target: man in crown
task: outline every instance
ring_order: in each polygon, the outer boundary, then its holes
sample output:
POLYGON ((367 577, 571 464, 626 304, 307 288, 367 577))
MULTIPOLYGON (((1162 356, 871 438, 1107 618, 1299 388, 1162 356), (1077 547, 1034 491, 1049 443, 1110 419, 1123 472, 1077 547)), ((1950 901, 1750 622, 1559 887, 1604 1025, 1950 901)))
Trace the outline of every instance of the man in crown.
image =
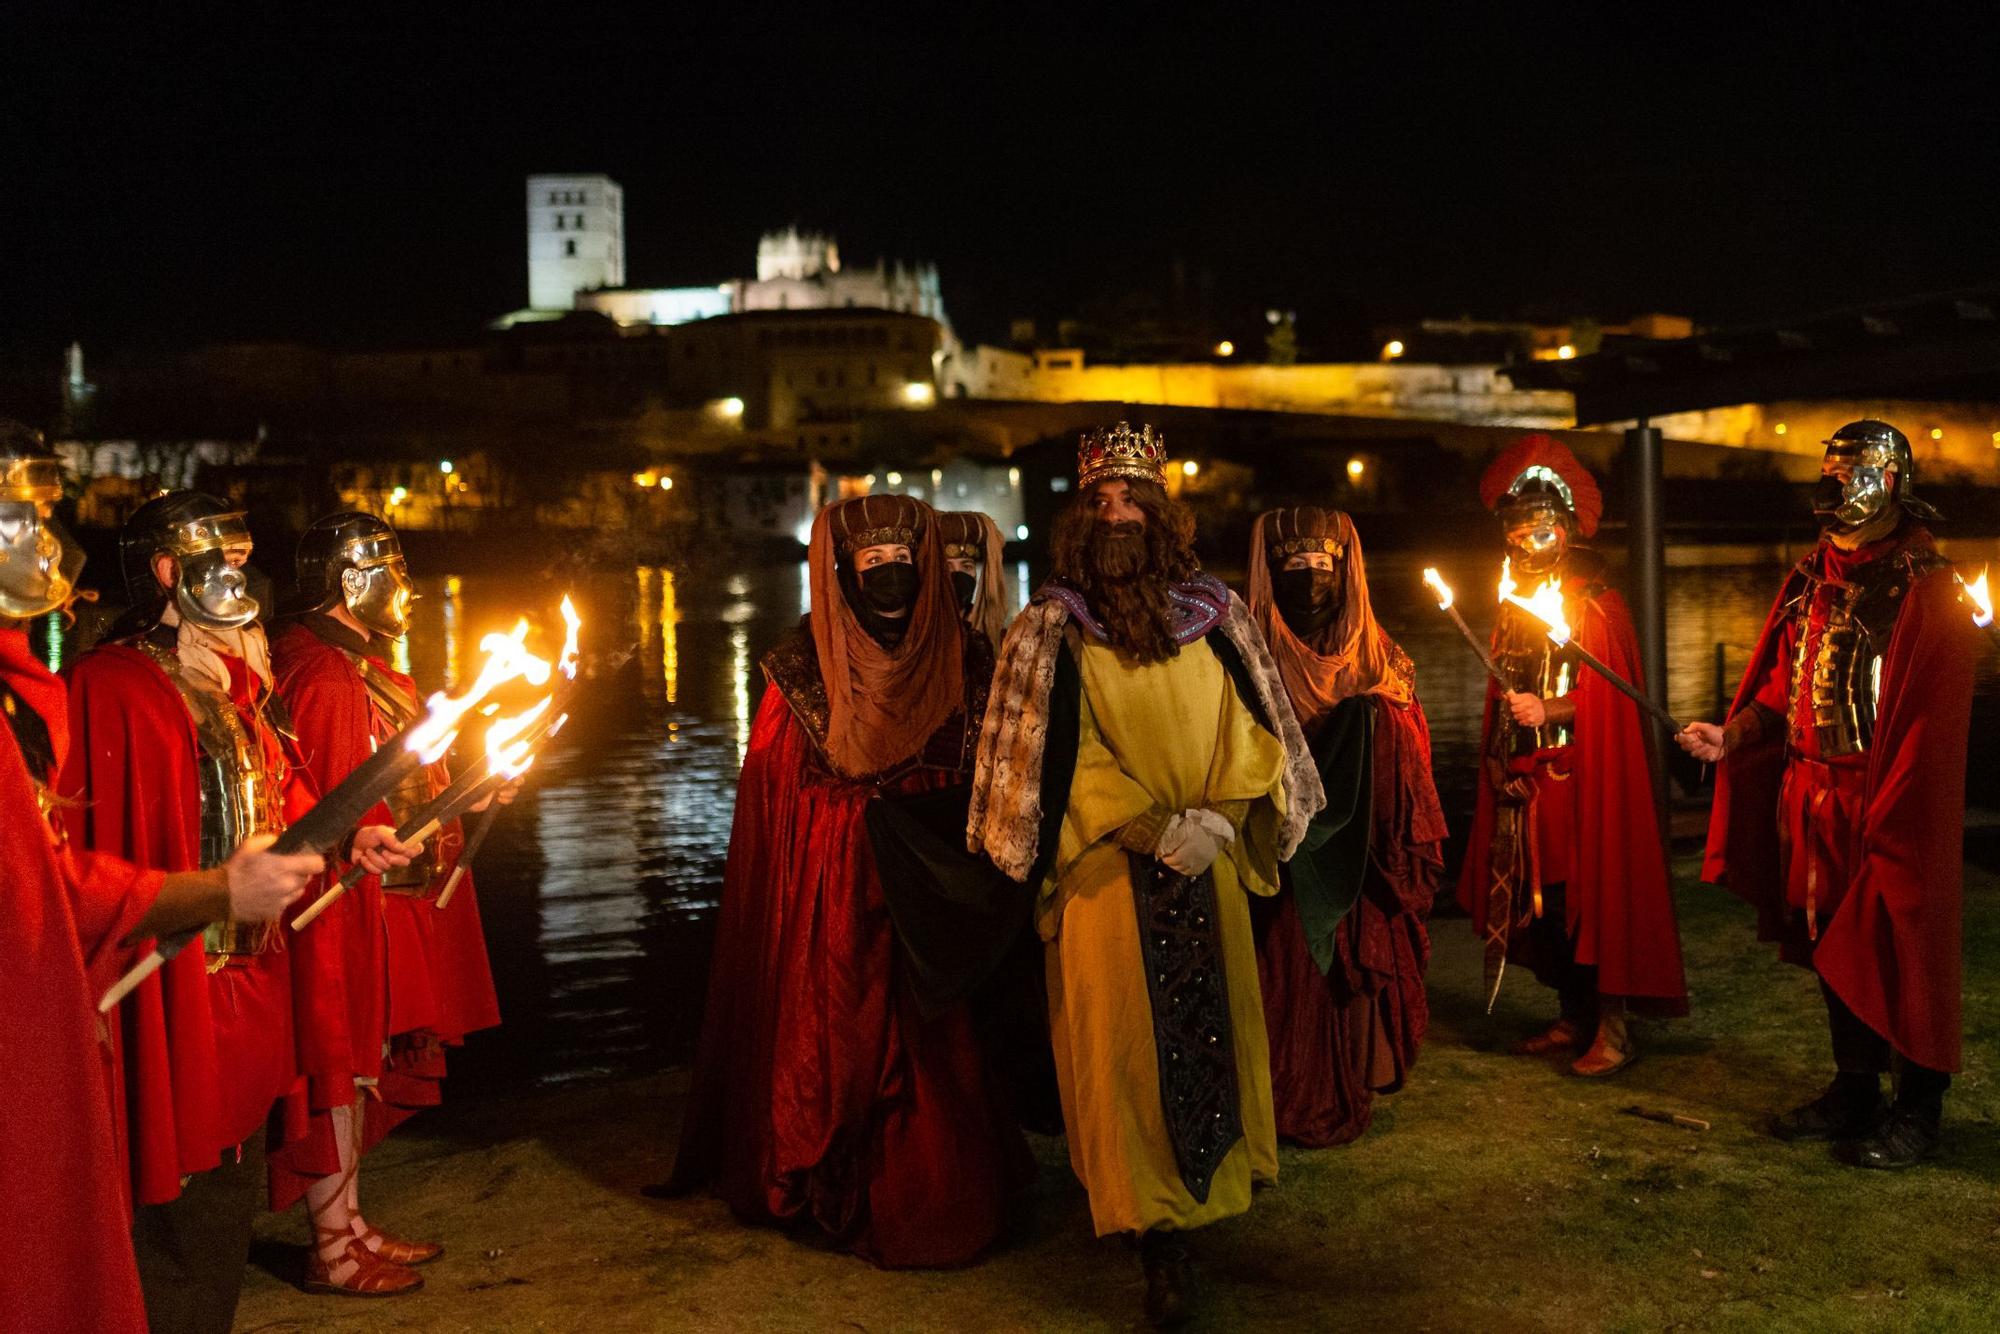
POLYGON ((1253 906, 1262 989, 1271 1036, 1272 1081, 1279 1135, 1312 1148, 1347 1143, 1368 1129, 1375 1092, 1400 1089, 1417 1055, 1429 1020, 1424 978, 1430 952, 1426 920, 1443 872, 1444 817, 1432 779, 1429 727, 1414 687, 1415 666, 1374 617, 1359 537, 1348 514, 1312 506, 1268 511, 1256 521, 1248 569, 1248 601, 1318 762, 1328 804, 1283 876, 1288 893, 1253 906))
MULTIPOLYGON (((1460 879, 1459 899, 1485 943, 1490 1006, 1508 962, 1525 966, 1558 994, 1559 1016, 1547 1029, 1514 1045, 1516 1055, 1560 1055, 1578 1076, 1608 1077, 1638 1055, 1628 1015, 1678 1016, 1687 1013, 1686 988, 1657 807, 1648 723, 1630 700, 1547 635, 1548 625, 1513 603, 1501 603, 1491 653, 1510 686, 1504 691, 1489 683, 1475 815, 1460 879)), ((1502 451, 1481 479, 1481 499, 1500 520, 1508 574, 1526 594, 1549 581, 1559 587, 1572 641, 1630 681, 1643 685, 1635 632, 1623 599, 1605 580, 1603 560, 1578 543, 1595 535, 1603 504, 1594 478, 1562 443, 1538 433, 1502 451)))
POLYGON ((1976 639, 1949 564, 1937 553, 1927 523, 1937 512, 1913 494, 1916 467, 1907 437, 1884 421, 1862 420, 1843 426, 1827 442, 1813 508, 1823 524, 1821 540, 1781 587, 1726 724, 1694 723, 1679 738, 1684 750, 1719 767, 1703 875, 1757 906, 1760 938, 1778 942, 1783 959, 1815 970, 1827 1009, 1836 1074, 1822 1095, 1774 1118, 1769 1129, 1779 1140, 1831 1140, 1841 1160, 1864 1168, 1901 1169, 1938 1151, 1944 1092, 1960 1063, 1961 857, 1965 774, 1976 639), (1884 1103, 1880 1077, 1895 1074, 1894 1102, 1884 1103))
MULTIPOLYGON (((58 781, 70 837, 82 848, 181 873, 221 864, 252 831, 278 831, 312 804, 314 794, 285 739, 291 727, 272 690, 268 650, 245 568, 253 546, 242 511, 204 492, 178 491, 145 502, 126 522, 119 543, 130 607, 104 641, 69 668, 71 749, 58 781)), ((129 1102, 128 1142, 137 1212, 133 1233, 149 1321, 155 1330, 227 1330, 236 1308, 255 1215, 264 1197, 267 1123, 275 1102, 289 1092, 323 1025, 334 1022, 337 974, 306 971, 307 958, 284 947, 278 922, 244 923, 218 920, 120 1004, 118 1016, 129 1102)), ((386 828, 370 827, 352 836, 354 858, 384 868, 411 855, 386 828)))
MULTIPOLYGON (((96 1014, 98 998, 156 936, 197 929, 214 920, 245 925, 273 920, 321 867, 318 855, 282 856, 265 851, 270 835, 252 835, 212 868, 164 873, 80 849, 70 841, 53 788, 73 743, 65 685, 31 652, 27 625, 69 605, 84 553, 52 515, 61 494, 62 465, 34 431, 0 420, 0 747, 0 946, 10 963, 0 984, 0 1020, 9 1035, 9 1114, 0 1120, 0 1197, 8 1201, 6 1241, 14 1254, 35 1259, 0 1271, 0 1329, 30 1331, 86 1330, 136 1334, 148 1326, 131 1239, 131 1196, 125 1166, 124 1117, 172 1114, 157 1081, 127 1087, 119 1059, 123 1033, 96 1014)), ((165 1053, 157 1042, 144 1049, 154 1063, 165 1053)))
POLYGON ((1165 491, 1165 449, 1156 432, 1123 424, 1082 437, 1078 494, 1052 531, 1054 576, 1009 629, 981 734, 967 844, 1036 896, 1036 921, 1044 946, 1051 1033, 1072 1166, 1088 1191, 1096 1233, 1137 1237, 1146 1277, 1146 1315, 1156 1323, 1176 1323, 1189 1315, 1187 1232, 1249 1209, 1253 1181, 1275 1180, 1277 1161, 1267 1048, 1248 898, 1277 891, 1277 862, 1290 855, 1323 803, 1321 784, 1277 670, 1245 604, 1198 567, 1192 515, 1165 491))
POLYGON ((767 680, 740 777, 703 1027, 673 1178, 665 1193, 707 1186, 745 1222, 803 1226, 883 1267, 943 1266, 971 1260, 999 1234, 1009 1195, 1033 1168, 1018 1130, 1011 1124, 964 1005, 921 1006, 898 936, 889 876, 870 837, 869 810, 883 799, 913 798, 966 784, 990 676, 991 648, 965 622, 952 592, 935 512, 909 496, 872 495, 838 502, 816 516, 809 553, 810 613, 761 663, 767 680))

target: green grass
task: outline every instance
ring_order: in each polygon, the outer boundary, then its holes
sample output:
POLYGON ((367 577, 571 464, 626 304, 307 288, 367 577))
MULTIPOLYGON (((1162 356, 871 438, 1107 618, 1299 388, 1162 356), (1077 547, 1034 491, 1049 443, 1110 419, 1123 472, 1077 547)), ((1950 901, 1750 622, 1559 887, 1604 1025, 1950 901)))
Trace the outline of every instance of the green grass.
MULTIPOLYGON (((1394 1331, 2000 1329, 2000 1144, 1990 1072, 2000 1045, 1994 1014, 2000 883, 1984 872, 1968 875, 1967 1069, 1947 1100, 1948 1158, 1902 1175, 1862 1173, 1833 1163, 1823 1146, 1782 1146, 1758 1133, 1761 1116, 1817 1092, 1830 1070, 1815 983, 1755 942, 1749 911, 1718 891, 1689 884, 1685 866, 1677 889, 1695 1011, 1689 1020, 1639 1026, 1644 1058, 1612 1082, 1578 1081, 1550 1062, 1506 1056, 1507 1043, 1550 1018, 1552 1000, 1525 975, 1511 976, 1494 1015, 1482 1014, 1478 951, 1464 919, 1436 922, 1432 1032, 1409 1089, 1382 1102, 1371 1132, 1345 1149, 1284 1152, 1280 1181, 1247 1214, 1201 1233, 1202 1328, 1394 1331), (1634 1102, 1712 1121, 1701 1133, 1621 1115, 1634 1102)), ((713 1200, 647 1202, 635 1190, 664 1173, 684 1079, 669 1076, 454 1108, 393 1138, 362 1177, 369 1218, 405 1236, 444 1236, 453 1248, 417 1297, 379 1304, 304 1297, 264 1272, 254 1273, 240 1328, 911 1330, 1133 1328, 1140 1294, 1137 1261, 1122 1244, 1092 1240, 1085 1205, 1056 1140, 1036 1144, 1045 1169, 1014 1233, 980 1264, 951 1272, 889 1273, 767 1230, 740 1228, 713 1200)), ((303 1242, 302 1221, 267 1220, 264 1235, 303 1242)), ((263 1260, 284 1272, 285 1251, 266 1247, 263 1260)))

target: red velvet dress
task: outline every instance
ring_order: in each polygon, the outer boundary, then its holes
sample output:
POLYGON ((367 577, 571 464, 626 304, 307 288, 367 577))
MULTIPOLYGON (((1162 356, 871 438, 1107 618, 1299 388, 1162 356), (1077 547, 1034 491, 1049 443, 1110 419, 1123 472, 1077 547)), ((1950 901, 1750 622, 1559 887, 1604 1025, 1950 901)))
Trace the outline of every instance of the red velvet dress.
MULTIPOLYGON (((114 1118, 116 1066, 108 1028, 96 1015, 96 998, 138 955, 119 943, 134 930, 159 893, 161 875, 107 856, 71 855, 58 828, 44 818, 30 772, 4 723, 0 723, 0 946, 8 962, 0 981, 0 1052, 7 1072, 7 1095, 0 1102, 0 1200, 6 1201, 4 1243, 14 1262, 0 1267, 0 1328, 32 1334, 86 1330, 141 1334, 146 1324, 129 1232, 131 1213, 122 1137, 114 1118)), ((67 749, 68 721, 62 683, 32 658, 24 631, 0 627, 0 677, 47 726, 58 763, 67 749)))
MULTIPOLYGON (((1590 668, 1583 668, 1569 697, 1575 700, 1574 741, 1512 762, 1533 774, 1540 884, 1563 884, 1567 931, 1578 966, 1596 968, 1599 995, 1624 998, 1636 1013, 1675 1017, 1688 1012, 1685 977, 1648 756, 1647 722, 1630 700, 1590 668)), ((1574 557, 1564 575, 1565 614, 1577 643, 1625 679, 1644 688, 1636 637, 1627 607, 1619 593, 1597 582, 1588 567, 1574 557)), ((1496 824, 1497 797, 1490 776, 1482 775, 1457 895, 1482 940, 1486 935, 1490 857, 1496 824)), ((1494 728, 1501 724, 1497 689, 1489 680, 1482 755, 1488 754, 1494 728)), ((1509 958, 1532 965, 1530 933, 1516 929, 1508 936, 1509 958)))
MULTIPOLYGON (((1933 1070, 1960 1069, 1962 854, 1965 768, 1977 637, 1948 567, 1920 576, 1906 592, 1882 659, 1874 736, 1866 752, 1822 758, 1808 691, 1792 688, 1800 632, 1791 604, 1807 587, 1801 575, 1790 578, 1775 602, 1731 714, 1757 703, 1784 719, 1799 743, 1768 736, 1725 759, 1719 772, 1702 877, 1736 892, 1758 908, 1760 938, 1778 943, 1786 960, 1814 968, 1850 1009, 1909 1059, 1933 1070)), ((1933 551, 1929 532, 1913 524, 1890 538, 1848 554, 1824 542, 1811 560, 1832 580, 1851 579, 1864 565, 1933 551)), ((1838 588, 1824 582, 1813 589, 1805 627, 1807 662, 1812 660, 1838 588)))
POLYGON ((1346 1144, 1363 1134, 1371 1121, 1374 1093, 1400 1090, 1417 1058, 1429 1020, 1424 977, 1431 949, 1425 923, 1443 871, 1441 846, 1447 831, 1431 775, 1429 730, 1420 702, 1398 705, 1377 695, 1371 772, 1372 798, 1368 864, 1361 894, 1336 931, 1334 968, 1324 975, 1310 953, 1292 893, 1252 906, 1259 919, 1258 962, 1270 1045, 1271 1079, 1278 1134, 1307 1148, 1346 1144))
MULTIPOLYGON (((908 987, 863 815, 878 785, 834 774, 781 688, 767 687, 757 712, 739 785, 701 1041, 674 1177, 679 1188, 707 1185, 746 1223, 806 1223, 883 1267, 940 1266, 969 1261, 999 1234, 1009 1191, 1025 1172, 1024 1144, 993 1084, 964 1006, 924 1019, 908 987)), ((888 796, 931 791, 966 780, 965 716, 950 717, 925 753, 949 755, 943 763, 920 765, 880 785, 888 796)))
MULTIPOLYGON (((208 1170, 252 1135, 263 1131, 273 1105, 298 1078, 293 1015, 292 959, 281 939, 276 949, 210 974, 198 939, 121 1003, 114 1031, 121 1045, 135 1194, 139 1204, 163 1203, 178 1196, 182 1176, 208 1170)), ((125 644, 106 644, 85 655, 69 670, 72 746, 57 789, 75 802, 65 812, 70 837, 80 846, 167 871, 200 870, 200 794, 195 727, 178 690, 149 656, 125 644)), ((269 753, 281 753, 281 744, 248 707, 250 678, 233 659, 239 715, 269 753)), ((311 792, 293 780, 284 798, 294 816, 311 805, 311 792)))
MULTIPOLYGON (((286 1123, 302 1133, 271 1159, 273 1208, 289 1207, 313 1179, 340 1171, 328 1111, 354 1101, 356 1079, 376 1083, 380 1100, 363 1119, 366 1143, 371 1146, 419 1109, 438 1103, 444 1070, 443 1045, 499 1021, 474 888, 468 875, 443 914, 430 899, 384 892, 377 876, 364 877, 308 929, 295 935, 296 947, 326 959, 325 970, 339 979, 342 1012, 337 1038, 313 1054, 307 1088, 287 1102, 286 1123)), ((370 756, 375 742, 394 733, 369 696, 354 655, 365 656, 363 641, 336 626, 331 633, 352 641, 346 648, 315 631, 324 618, 309 618, 286 626, 272 641, 275 684, 292 716, 303 766, 322 790, 329 790, 370 756)), ((455 821, 439 839, 440 876, 448 874, 462 840, 455 821)), ((372 656, 368 663, 415 698, 414 684, 372 656)), ((362 823, 396 825, 386 804, 378 804, 362 823)), ((434 788, 448 781, 442 765, 432 766, 434 788)), ((346 868, 332 865, 328 874, 336 878, 346 868)))

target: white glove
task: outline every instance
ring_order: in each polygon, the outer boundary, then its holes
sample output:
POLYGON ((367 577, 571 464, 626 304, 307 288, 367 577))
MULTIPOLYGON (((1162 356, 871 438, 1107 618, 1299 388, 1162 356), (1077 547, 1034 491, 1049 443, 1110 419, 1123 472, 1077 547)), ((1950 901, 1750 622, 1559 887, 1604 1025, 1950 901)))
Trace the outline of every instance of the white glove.
POLYGON ((1215 811, 1195 808, 1170 818, 1155 856, 1179 875, 1193 877, 1207 871, 1225 847, 1235 839, 1235 829, 1227 819, 1215 811))

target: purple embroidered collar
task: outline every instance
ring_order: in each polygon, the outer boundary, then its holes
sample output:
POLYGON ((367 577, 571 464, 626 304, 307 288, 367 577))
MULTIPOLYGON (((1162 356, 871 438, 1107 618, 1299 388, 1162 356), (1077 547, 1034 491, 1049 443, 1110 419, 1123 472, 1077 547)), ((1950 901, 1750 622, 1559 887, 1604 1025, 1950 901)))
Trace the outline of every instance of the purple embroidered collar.
MULTIPOLYGON (((1189 581, 1169 585, 1168 595, 1176 620, 1173 636, 1177 644, 1185 645, 1206 635, 1223 621, 1228 611, 1230 594, 1226 584, 1211 575, 1202 572, 1189 581)), ((1052 580, 1037 591, 1036 600, 1051 600, 1060 604, 1077 623, 1096 640, 1108 643, 1108 633, 1091 611, 1087 600, 1081 592, 1063 582, 1052 580)))

